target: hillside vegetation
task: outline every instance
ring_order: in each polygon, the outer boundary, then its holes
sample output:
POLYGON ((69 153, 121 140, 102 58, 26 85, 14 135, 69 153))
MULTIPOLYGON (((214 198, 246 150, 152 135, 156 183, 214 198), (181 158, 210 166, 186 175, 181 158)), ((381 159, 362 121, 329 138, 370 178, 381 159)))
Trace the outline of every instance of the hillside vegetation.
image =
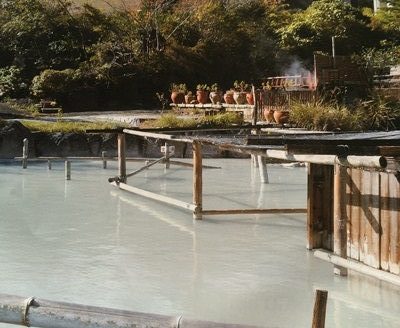
POLYGON ((336 37, 336 54, 357 56, 367 69, 398 62, 400 33, 398 26, 400 1, 394 0, 391 7, 372 16, 370 8, 355 7, 343 0, 290 1, 264 0, 141 0, 135 1, 101 0, 82 1, 72 4, 66 0, 0 0, 0 96, 15 98, 27 97, 53 99, 67 111, 87 109, 104 109, 151 106, 157 103, 156 92, 167 94, 171 83, 186 83, 191 91, 198 83, 217 83, 224 89, 230 88, 235 80, 258 84, 264 77, 283 73, 295 62, 306 68, 313 65, 312 55, 315 50, 330 54, 332 36, 336 37))

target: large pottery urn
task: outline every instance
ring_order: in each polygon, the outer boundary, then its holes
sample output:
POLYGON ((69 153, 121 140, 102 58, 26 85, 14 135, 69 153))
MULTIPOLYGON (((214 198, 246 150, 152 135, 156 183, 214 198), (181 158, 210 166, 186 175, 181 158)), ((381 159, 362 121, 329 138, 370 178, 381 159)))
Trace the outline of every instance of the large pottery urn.
POLYGON ((254 105, 254 97, 252 92, 247 92, 246 95, 246 99, 248 104, 250 105, 254 105))
POLYGON ((219 91, 211 91, 209 97, 210 99, 212 104, 218 104, 222 103, 223 97, 221 92, 219 91))
POLYGON ((197 97, 197 101, 201 104, 206 104, 208 101, 208 91, 202 90, 197 90, 196 95, 197 97))
POLYGON ((274 110, 266 106, 265 106, 263 111, 264 117, 267 123, 271 123, 275 122, 274 117, 274 110))
POLYGON ((185 103, 185 98, 184 93, 175 91, 171 93, 171 100, 173 104, 180 104, 185 103))
POLYGON ((274 111, 273 116, 276 123, 280 124, 284 124, 288 122, 289 120, 289 111, 281 110, 283 111, 274 111))
POLYGON ((235 101, 233 96, 233 92, 226 92, 223 97, 226 104, 235 104, 235 101))
POLYGON ((234 93, 233 97, 236 103, 236 104, 241 105, 245 104, 247 103, 246 96, 246 92, 234 92, 234 93))
POLYGON ((197 102, 196 97, 195 95, 191 94, 186 94, 185 97, 185 103, 188 104, 195 104, 197 102))

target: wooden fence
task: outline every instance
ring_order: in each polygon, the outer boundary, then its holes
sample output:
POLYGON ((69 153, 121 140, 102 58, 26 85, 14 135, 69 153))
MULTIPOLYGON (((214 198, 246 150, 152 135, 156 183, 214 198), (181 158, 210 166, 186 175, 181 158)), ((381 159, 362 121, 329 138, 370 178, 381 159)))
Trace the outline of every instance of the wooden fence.
POLYGON ((274 88, 270 90, 261 90, 261 104, 264 109, 281 110, 289 110, 291 104, 298 102, 306 103, 307 102, 311 102, 315 100, 315 90, 309 89, 290 90, 286 90, 282 88, 274 88))
MULTIPOLYGON (((370 267, 400 275, 400 179, 397 173, 389 172, 383 172, 351 168, 347 168, 345 179, 345 195, 340 200, 340 207, 345 208, 343 221, 346 225, 346 257, 360 262, 370 267)), ((334 186, 333 181, 334 167, 316 164, 310 164, 309 170, 308 191, 308 249, 321 248, 333 252, 334 227, 336 218, 333 213, 334 195, 334 186)))

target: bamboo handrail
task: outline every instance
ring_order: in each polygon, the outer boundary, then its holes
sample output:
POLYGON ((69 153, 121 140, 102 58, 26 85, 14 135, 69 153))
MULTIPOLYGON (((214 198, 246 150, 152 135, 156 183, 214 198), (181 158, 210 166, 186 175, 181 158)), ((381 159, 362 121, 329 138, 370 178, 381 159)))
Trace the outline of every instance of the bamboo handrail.
POLYGON ((0 294, 0 322, 24 326, 32 326, 42 328, 67 327, 82 328, 88 327, 105 328, 122 328, 133 327, 150 328, 154 327, 167 328, 183 328, 187 327, 198 328, 256 328, 256 326, 233 324, 219 323, 187 319, 182 316, 173 316, 153 314, 84 305, 62 302, 58 302, 30 297, 26 298, 12 295, 0 294))

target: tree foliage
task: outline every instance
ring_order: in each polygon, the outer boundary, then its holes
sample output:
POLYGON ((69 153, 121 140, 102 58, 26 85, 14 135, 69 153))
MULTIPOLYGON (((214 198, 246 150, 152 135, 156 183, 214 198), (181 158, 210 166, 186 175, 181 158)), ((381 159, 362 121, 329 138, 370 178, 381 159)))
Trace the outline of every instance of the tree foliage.
POLYGON ((385 10, 374 17, 342 0, 293 1, 261 0, 137 0, 133 6, 115 5, 116 1, 107 1, 110 5, 105 11, 87 4, 77 4, 66 0, 0 0, 0 88, 6 96, 29 96, 53 98, 71 110, 80 107, 90 108, 140 105, 156 101, 155 94, 166 90, 171 83, 184 80, 192 90, 199 81, 210 84, 217 82, 224 88, 229 88, 234 80, 244 80, 257 83, 264 76, 282 73, 282 67, 287 66, 296 57, 311 59, 314 50, 330 52, 331 36, 337 37, 337 54, 348 54, 359 53, 368 49, 384 49, 377 40, 381 39, 393 44, 398 32, 396 24, 398 0, 394 8, 385 10))

